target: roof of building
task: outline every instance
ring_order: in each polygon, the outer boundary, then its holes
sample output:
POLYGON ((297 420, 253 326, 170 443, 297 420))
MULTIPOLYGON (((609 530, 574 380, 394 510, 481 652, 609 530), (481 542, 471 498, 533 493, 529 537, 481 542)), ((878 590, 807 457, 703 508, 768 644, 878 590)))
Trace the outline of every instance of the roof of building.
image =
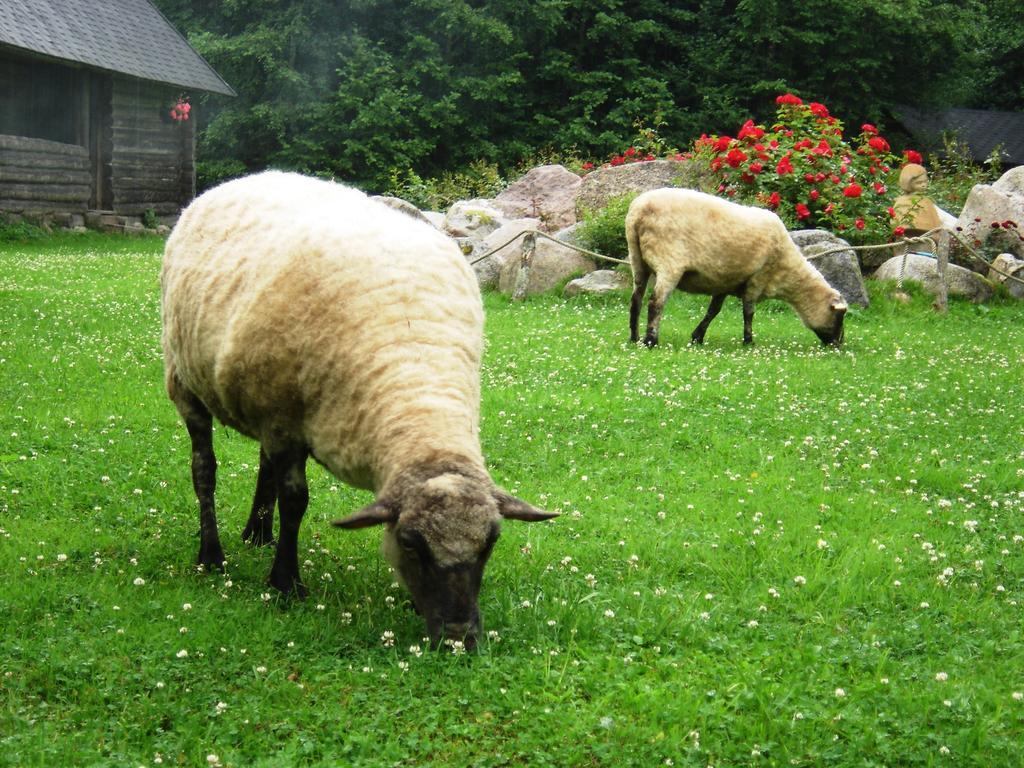
POLYGON ((896 112, 897 116, 910 133, 925 145, 924 149, 942 149, 942 136, 949 134, 966 144, 975 160, 984 161, 998 146, 1004 165, 1024 165, 1024 113, 954 108, 943 111, 933 111, 901 106, 896 112))
POLYGON ((231 95, 236 93, 192 47, 149 0, 5 0, 0 3, 0 48, 5 46, 61 60, 189 89, 231 95))

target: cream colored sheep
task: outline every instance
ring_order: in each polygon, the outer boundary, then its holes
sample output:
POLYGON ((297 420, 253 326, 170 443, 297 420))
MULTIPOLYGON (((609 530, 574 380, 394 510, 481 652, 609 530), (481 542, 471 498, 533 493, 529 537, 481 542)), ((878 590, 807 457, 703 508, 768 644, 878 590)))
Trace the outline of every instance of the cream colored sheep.
POLYGON ((766 298, 779 298, 792 305, 802 320, 826 344, 840 345, 843 338, 843 321, 847 306, 839 292, 830 286, 793 243, 780 219, 772 211, 740 205, 717 197, 692 190, 665 188, 642 193, 633 201, 627 214, 625 226, 634 285, 630 309, 631 341, 638 341, 638 322, 642 302, 651 273, 656 276, 648 307, 648 323, 644 343, 649 347, 657 345, 662 309, 673 288, 712 296, 708 311, 690 337, 693 343, 702 344, 708 326, 718 314, 727 295, 735 295, 743 301, 744 344, 752 343, 752 320, 756 303, 766 298))
POLYGON ((260 442, 258 483, 244 538, 259 545, 272 542, 274 502, 279 506, 280 530, 269 582, 284 593, 305 594, 298 569, 297 536, 308 498, 304 464, 310 455, 341 480, 376 493, 375 502, 335 524, 347 528, 386 524, 384 552, 409 590, 435 644, 444 636, 473 643, 479 624, 478 594, 482 572, 504 517, 532 521, 553 517, 496 488, 485 468, 478 437, 479 379, 483 315, 477 280, 455 242, 433 228, 341 185, 288 173, 268 172, 223 184, 201 196, 186 209, 167 242, 161 278, 166 387, 192 438, 192 477, 200 508, 201 539, 198 563, 219 568, 224 561, 214 510, 215 469, 211 416, 260 442))

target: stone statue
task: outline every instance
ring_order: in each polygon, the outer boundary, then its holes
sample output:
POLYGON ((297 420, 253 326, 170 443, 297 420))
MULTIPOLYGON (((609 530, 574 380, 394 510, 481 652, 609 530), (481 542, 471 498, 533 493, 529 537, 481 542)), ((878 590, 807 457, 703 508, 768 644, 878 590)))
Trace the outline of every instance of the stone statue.
POLYGON ((904 194, 898 197, 894 202, 895 224, 905 227, 905 234, 909 236, 921 235, 932 230, 941 230, 930 235, 935 244, 937 253, 929 254, 936 258, 935 267, 938 277, 938 287, 935 308, 944 314, 947 306, 947 268, 950 246, 950 234, 944 227, 935 203, 925 195, 928 183, 927 171, 922 165, 911 163, 902 168, 899 179, 899 185, 904 194))
POLYGON ((912 163, 905 166, 900 173, 899 184, 904 194, 896 198, 894 205, 896 223, 905 226, 907 230, 916 230, 923 233, 943 226, 934 202, 925 195, 928 183, 927 170, 922 165, 912 163))

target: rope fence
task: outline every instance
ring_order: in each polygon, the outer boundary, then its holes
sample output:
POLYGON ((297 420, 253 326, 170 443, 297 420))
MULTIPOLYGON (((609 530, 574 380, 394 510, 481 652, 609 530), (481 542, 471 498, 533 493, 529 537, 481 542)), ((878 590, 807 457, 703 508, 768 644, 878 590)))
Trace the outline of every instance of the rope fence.
MULTIPOLYGON (((947 305, 948 283, 947 278, 948 248, 939 248, 938 237, 945 233, 956 239, 969 256, 977 262, 1007 279, 1024 285, 1024 279, 1016 276, 1024 267, 1018 268, 1009 273, 996 268, 986 259, 957 232, 936 228, 919 235, 908 237, 889 243, 857 246, 843 245, 828 248, 805 256, 810 262, 835 253, 846 251, 902 250, 902 261, 897 286, 902 290, 905 269, 911 246, 927 245, 937 261, 937 269, 940 279, 940 291, 936 301, 936 308, 944 312, 947 305)), ((537 238, 542 238, 599 260, 628 265, 630 261, 601 254, 558 239, 538 230, 526 230, 515 235, 482 255, 471 260, 469 265, 474 265, 490 257, 522 238, 520 268, 517 274, 512 295, 513 300, 520 300, 525 297, 529 273, 536 248, 537 238)))

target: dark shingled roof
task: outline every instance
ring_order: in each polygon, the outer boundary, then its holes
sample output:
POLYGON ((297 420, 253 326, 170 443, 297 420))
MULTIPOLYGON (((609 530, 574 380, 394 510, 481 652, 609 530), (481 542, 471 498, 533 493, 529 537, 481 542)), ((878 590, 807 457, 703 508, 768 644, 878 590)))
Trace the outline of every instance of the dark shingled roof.
POLYGON ((0 44, 62 60, 184 88, 235 96, 233 90, 188 43, 185 39, 148 0, 0 0, 0 44))
POLYGON ((986 159, 997 146, 1001 148, 1003 163, 1009 165, 1024 165, 1024 113, 963 109, 958 108, 941 111, 931 111, 902 106, 895 111, 898 118, 908 131, 924 144, 924 149, 942 149, 942 135, 951 133, 967 145, 974 159, 980 162, 986 159))

